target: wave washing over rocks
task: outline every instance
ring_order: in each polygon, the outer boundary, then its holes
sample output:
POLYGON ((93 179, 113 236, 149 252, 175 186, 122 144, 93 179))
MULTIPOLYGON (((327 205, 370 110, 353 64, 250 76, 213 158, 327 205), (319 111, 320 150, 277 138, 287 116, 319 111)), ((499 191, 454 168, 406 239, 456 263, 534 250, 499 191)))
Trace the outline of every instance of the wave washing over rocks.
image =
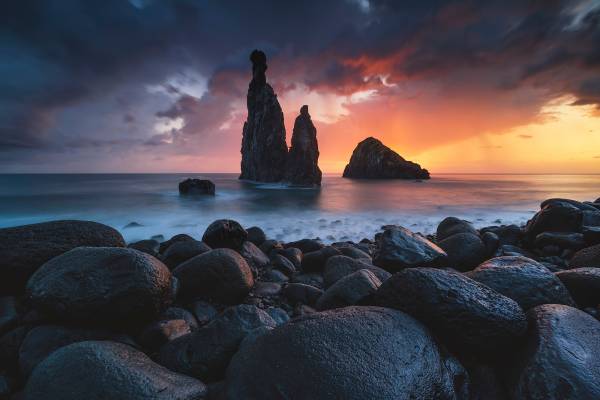
POLYGON ((260 227, 244 227, 234 220, 218 219, 204 229, 201 241, 181 233, 166 241, 144 240, 127 244, 117 230, 95 222, 67 220, 0 229, 0 398, 35 400, 40 399, 317 399, 600 399, 600 199, 587 203, 562 198, 543 201, 539 210, 524 226, 502 225, 477 228, 456 216, 445 218, 431 235, 422 235, 399 225, 386 226, 371 239, 325 243, 311 238, 285 243, 269 237, 260 227))

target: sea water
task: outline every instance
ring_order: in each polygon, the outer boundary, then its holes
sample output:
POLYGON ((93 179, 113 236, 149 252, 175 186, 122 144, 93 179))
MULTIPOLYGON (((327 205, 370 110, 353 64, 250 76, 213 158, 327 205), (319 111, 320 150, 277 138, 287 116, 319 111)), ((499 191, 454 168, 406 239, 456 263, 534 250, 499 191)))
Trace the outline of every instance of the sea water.
POLYGON ((434 175, 428 181, 398 180, 369 181, 344 179, 337 175, 325 175, 320 189, 291 188, 276 184, 258 184, 239 181, 236 174, 17 174, 0 176, 0 228, 59 219, 77 219, 101 222, 119 230, 128 242, 160 235, 167 239, 175 234, 186 233, 199 239, 210 222, 222 218, 234 219, 246 227, 255 225, 264 229, 268 237, 288 241, 304 238, 319 238, 326 242, 371 238, 385 224, 397 224, 422 233, 431 233, 445 216, 454 216, 469 220, 478 227, 505 224, 524 224, 539 207, 539 203, 546 198, 559 197, 593 201, 600 196, 600 175, 434 175), (179 196, 178 183, 187 177, 210 179, 216 184, 216 196, 179 196), (134 227, 125 227, 133 222, 134 227))

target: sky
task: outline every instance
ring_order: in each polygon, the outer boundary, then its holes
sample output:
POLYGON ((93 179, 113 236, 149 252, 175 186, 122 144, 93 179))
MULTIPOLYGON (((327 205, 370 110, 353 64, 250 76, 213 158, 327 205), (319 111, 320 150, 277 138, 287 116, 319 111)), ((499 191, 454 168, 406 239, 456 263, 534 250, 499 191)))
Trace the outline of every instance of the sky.
POLYGON ((435 173, 600 173, 600 0, 396 1, 381 0, 295 1, 264 0, 243 1, 175 0, 7 0, 0 15, 0 172, 239 172, 242 128, 246 115, 246 94, 251 75, 250 52, 257 47, 268 55, 267 81, 274 87, 284 112, 288 143, 301 105, 307 104, 317 131, 322 171, 334 173, 342 171, 357 143, 372 135, 399 153, 435 173))

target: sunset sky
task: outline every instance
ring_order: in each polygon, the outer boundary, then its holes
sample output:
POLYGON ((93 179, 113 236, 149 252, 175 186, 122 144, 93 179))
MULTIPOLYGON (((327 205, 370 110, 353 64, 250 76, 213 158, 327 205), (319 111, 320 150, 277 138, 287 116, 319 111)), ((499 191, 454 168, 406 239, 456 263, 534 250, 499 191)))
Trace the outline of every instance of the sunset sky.
POLYGON ((248 56, 255 47, 265 51, 268 58, 267 80, 274 88, 284 111, 288 141, 301 105, 307 104, 318 133, 321 169, 325 172, 341 172, 357 142, 374 135, 400 154, 435 173, 467 172, 548 173, 600 173, 600 0, 556 1, 397 1, 373 0, 303 1, 112 0, 108 1, 35 0, 7 1, 0 16, 0 172, 239 172, 242 127, 246 116, 246 93, 252 72, 248 56))

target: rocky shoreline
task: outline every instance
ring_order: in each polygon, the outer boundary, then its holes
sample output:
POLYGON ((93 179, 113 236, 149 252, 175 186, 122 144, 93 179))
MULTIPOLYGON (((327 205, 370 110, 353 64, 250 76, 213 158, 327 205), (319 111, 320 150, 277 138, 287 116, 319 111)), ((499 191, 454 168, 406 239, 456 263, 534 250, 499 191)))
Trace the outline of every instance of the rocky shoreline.
POLYGON ((285 243, 268 238, 259 227, 243 227, 233 220, 217 220, 207 227, 200 242, 183 233, 163 242, 147 240, 126 244, 118 230, 89 221, 59 221, 0 229, 0 399, 430 399, 600 399, 600 201, 581 202, 565 199, 548 199, 526 225, 490 226, 476 230, 469 222, 452 217, 442 220, 434 235, 424 236, 399 226, 385 226, 371 239, 326 245, 314 238, 285 243))

